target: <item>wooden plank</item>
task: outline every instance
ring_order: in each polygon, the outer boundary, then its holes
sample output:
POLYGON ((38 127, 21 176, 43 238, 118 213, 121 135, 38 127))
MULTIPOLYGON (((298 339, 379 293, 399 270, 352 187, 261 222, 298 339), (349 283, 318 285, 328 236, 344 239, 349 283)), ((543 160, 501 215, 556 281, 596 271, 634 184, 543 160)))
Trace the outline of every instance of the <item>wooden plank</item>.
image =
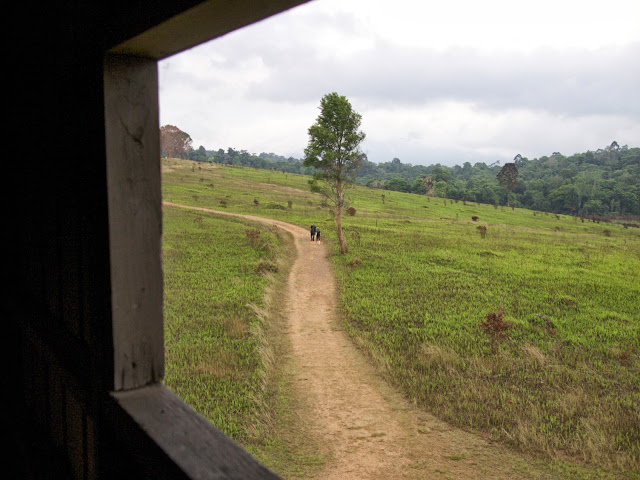
POLYGON ((116 55, 106 57, 104 73, 107 168, 112 314, 114 354, 114 389, 119 390, 139 387, 160 380, 164 373, 164 355, 162 311, 161 229, 161 193, 157 65, 155 60, 116 55))
POLYGON ((193 410, 163 385, 155 385, 140 389, 124 392, 116 392, 111 395, 118 403, 146 433, 185 473, 187 478, 200 479, 276 479, 280 478, 261 464, 240 446, 226 436, 206 419, 193 410))
MULTIPOLYGON (((307 0, 236 0, 232 1, 224 0, 210 0, 201 2, 186 10, 132 38, 124 41, 112 49, 112 53, 134 54, 160 60, 172 55, 266 18, 306 2, 307 0)), ((120 24, 126 24, 128 19, 121 19, 120 24)))

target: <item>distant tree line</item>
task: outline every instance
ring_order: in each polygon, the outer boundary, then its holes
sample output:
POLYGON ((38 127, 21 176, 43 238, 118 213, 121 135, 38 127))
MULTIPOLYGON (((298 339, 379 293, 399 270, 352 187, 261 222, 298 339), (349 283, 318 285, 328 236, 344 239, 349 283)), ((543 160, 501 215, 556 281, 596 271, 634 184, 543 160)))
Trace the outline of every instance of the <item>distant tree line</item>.
POLYGON ((640 215, 640 148, 621 147, 614 142, 606 148, 565 156, 558 152, 532 160, 517 154, 513 162, 517 171, 517 183, 512 187, 507 187, 497 178, 504 168, 497 162, 489 166, 483 163, 457 165, 450 168, 438 164, 430 166, 414 166, 402 163, 397 159, 378 165, 368 162, 359 173, 358 183, 380 188, 504 206, 508 202, 513 206, 535 210, 583 216, 596 215, 640 215))
POLYGON ((197 150, 193 150, 188 156, 188 158, 195 161, 215 163, 227 165, 235 165, 293 173, 309 175, 313 174, 314 168, 303 166, 302 160, 292 157, 285 157, 272 153, 262 153, 258 154, 250 153, 245 150, 236 150, 230 147, 226 150, 222 149, 214 150, 207 150, 201 145, 197 150))
POLYGON ((166 158, 181 158, 201 162, 207 162, 231 165, 238 165, 271 170, 277 170, 290 173, 307 174, 311 175, 315 169, 308 167, 303 167, 302 160, 291 157, 287 158, 271 153, 252 154, 245 150, 239 150, 229 147, 226 151, 222 149, 214 150, 207 150, 202 145, 197 149, 193 149, 191 136, 174 125, 165 125, 160 128, 160 141, 161 155, 166 158))
MULTIPOLYGON (((427 166, 402 163, 398 158, 378 164, 363 159, 355 183, 375 188, 497 205, 507 205, 535 210, 581 216, 640 215, 640 147, 619 146, 616 141, 602 149, 565 156, 558 152, 532 160, 517 154, 513 161, 517 173, 509 168, 510 177, 505 179, 504 165, 498 162, 488 165, 482 162, 472 165, 468 162, 450 168, 439 164, 427 166), (516 174, 518 179, 509 178, 516 174)), ((243 150, 228 149, 208 150, 201 146, 188 152, 187 158, 197 161, 243 166, 309 175, 316 173, 314 167, 305 167, 302 160, 270 153, 253 154, 243 150)))

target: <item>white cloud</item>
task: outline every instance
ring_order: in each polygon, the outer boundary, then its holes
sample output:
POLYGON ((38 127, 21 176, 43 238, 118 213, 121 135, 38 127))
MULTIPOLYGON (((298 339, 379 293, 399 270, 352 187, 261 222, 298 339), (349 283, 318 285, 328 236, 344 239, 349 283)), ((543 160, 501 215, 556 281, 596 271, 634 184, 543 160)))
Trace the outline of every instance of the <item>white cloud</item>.
POLYGON ((321 96, 334 90, 347 97, 363 118, 363 128, 368 135, 364 145, 370 160, 381 163, 397 157, 406 163, 420 164, 510 160, 517 152, 530 158, 558 151, 568 154, 606 146, 613 140, 636 147, 640 129, 640 97, 636 91, 640 80, 640 35, 634 21, 640 17, 640 1, 616 0, 610 2, 546 0, 529 3, 502 0, 430 2, 396 0, 392 3, 360 0, 316 0, 163 61, 160 65, 161 124, 171 123, 191 134, 195 146, 203 145, 208 149, 234 147, 256 153, 264 151, 300 157, 307 141, 307 129, 316 118, 321 96))

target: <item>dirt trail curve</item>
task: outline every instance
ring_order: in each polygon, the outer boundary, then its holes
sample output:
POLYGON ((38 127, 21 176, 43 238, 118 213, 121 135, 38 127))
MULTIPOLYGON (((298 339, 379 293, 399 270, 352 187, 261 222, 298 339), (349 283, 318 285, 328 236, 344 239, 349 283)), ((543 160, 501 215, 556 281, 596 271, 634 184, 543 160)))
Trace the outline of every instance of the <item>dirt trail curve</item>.
POLYGON ((522 473, 523 462, 477 436, 452 427, 429 414, 417 410, 378 375, 342 330, 336 318, 336 285, 324 245, 311 241, 308 230, 285 222, 247 215, 241 215, 194 207, 184 207, 225 215, 237 216, 277 226, 293 234, 298 256, 291 270, 286 296, 288 327, 292 348, 291 366, 293 390, 300 397, 302 411, 297 413, 305 422, 326 460, 325 468, 315 477, 329 480, 366 479, 516 479, 529 477, 522 473))

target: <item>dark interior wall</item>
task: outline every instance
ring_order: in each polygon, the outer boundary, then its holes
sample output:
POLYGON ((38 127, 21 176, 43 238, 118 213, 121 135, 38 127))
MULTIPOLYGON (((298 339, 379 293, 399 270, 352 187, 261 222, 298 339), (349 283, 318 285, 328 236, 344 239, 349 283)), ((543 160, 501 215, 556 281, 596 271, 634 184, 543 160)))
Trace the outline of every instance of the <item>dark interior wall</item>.
MULTIPOLYGON (((155 443, 146 436, 109 395, 113 387, 113 344, 111 319, 108 208, 106 173, 103 67, 104 53, 110 48, 199 3, 195 1, 155 0, 147 1, 21 3, 13 6, 8 15, 7 94, 5 116, 9 121, 4 152, 4 177, 7 190, 3 235, 6 271, 1 310, 4 327, 3 419, 5 436, 10 439, 8 472, 13 464, 16 478, 187 478, 155 443)), ((255 2, 257 4, 300 2, 255 2)))
POLYGON ((15 451, 11 458, 20 474, 17 478, 95 478, 100 467, 99 442, 106 442, 101 433, 100 403, 105 401, 112 375, 109 358, 111 349, 109 268, 101 52, 105 32, 101 31, 109 17, 99 5, 89 11, 74 3, 52 4, 48 2, 26 7, 12 19, 17 47, 12 79, 15 83, 9 96, 17 102, 10 110, 16 132, 12 135, 17 154, 9 164, 12 206, 7 226, 13 233, 7 250, 11 279, 5 305, 9 310, 6 320, 10 330, 7 353, 12 360, 9 378, 7 421, 12 427, 15 451))
MULTIPOLYGON (((11 457, 19 478, 99 478, 104 476, 106 461, 118 448, 107 426, 103 412, 112 380, 109 263, 102 76, 102 52, 109 37, 108 26, 118 14, 117 4, 97 3, 88 8, 80 2, 48 2, 24 6, 11 19, 17 48, 12 66, 14 84, 10 96, 16 102, 9 110, 14 121, 12 138, 18 154, 12 157, 8 175, 12 204, 7 225, 12 232, 7 249, 11 280, 4 305, 8 310, 9 341, 5 342, 12 367, 5 379, 9 383, 6 413, 14 448, 11 457)), ((133 468, 134 463, 120 455, 123 464, 133 468)))

